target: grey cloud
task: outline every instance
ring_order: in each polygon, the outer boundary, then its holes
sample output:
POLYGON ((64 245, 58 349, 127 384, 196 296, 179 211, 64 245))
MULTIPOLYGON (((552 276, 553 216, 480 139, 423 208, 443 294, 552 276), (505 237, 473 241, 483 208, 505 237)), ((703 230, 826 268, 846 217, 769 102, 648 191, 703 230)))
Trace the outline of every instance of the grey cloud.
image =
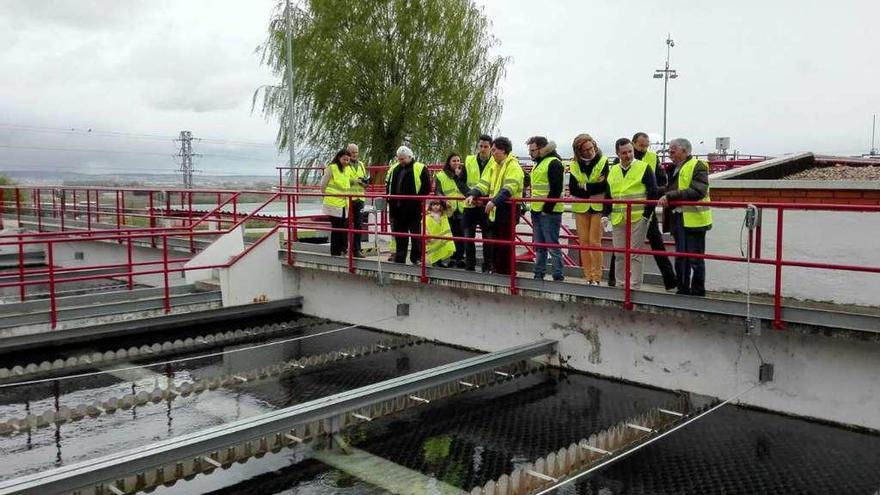
POLYGON ((137 17, 150 3, 144 0, 80 0, 76 1, 62 0, 4 0, 0 5, 0 18, 16 19, 15 25, 20 28, 26 28, 34 24, 41 25, 47 23, 78 29, 128 29, 137 17))

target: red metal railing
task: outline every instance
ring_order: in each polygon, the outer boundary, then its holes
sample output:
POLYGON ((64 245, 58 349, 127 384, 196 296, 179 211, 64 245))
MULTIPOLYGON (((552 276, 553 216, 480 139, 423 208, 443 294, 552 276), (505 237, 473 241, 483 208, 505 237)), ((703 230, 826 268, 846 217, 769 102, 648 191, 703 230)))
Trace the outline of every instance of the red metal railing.
MULTIPOLYGON (((122 278, 132 289, 135 277, 160 274, 163 278, 165 309, 170 310, 169 274, 216 268, 228 268, 257 246, 271 238, 281 229, 287 230, 287 264, 295 263, 294 243, 298 237, 298 229, 346 232, 348 245, 348 271, 356 272, 352 246, 354 234, 406 237, 421 240, 420 281, 430 282, 426 256, 427 241, 437 239, 511 246, 513 254, 519 248, 532 252, 536 247, 573 249, 617 253, 626 257, 623 278, 624 308, 633 308, 630 255, 659 255, 771 266, 774 270, 774 327, 784 328, 782 291, 783 267, 791 267, 871 273, 880 273, 880 267, 793 260, 784 257, 783 233, 786 210, 853 212, 880 212, 880 206, 774 203, 754 204, 761 210, 776 211, 776 236, 774 254, 768 258, 761 256, 761 229, 749 233, 749 257, 708 253, 700 254, 630 248, 630 241, 624 247, 582 246, 577 244, 577 236, 568 231, 561 235, 559 244, 538 243, 524 240, 530 234, 524 233, 512 240, 428 236, 423 219, 421 234, 390 233, 384 214, 378 223, 356 230, 350 215, 346 228, 331 228, 323 215, 298 215, 296 209, 301 200, 320 199, 324 194, 309 191, 289 192, 202 190, 196 191, 162 191, 166 200, 165 208, 155 208, 154 195, 161 191, 129 188, 124 191, 147 195, 149 200, 145 208, 125 207, 124 193, 114 193, 119 199, 112 208, 101 208, 99 190, 91 188, 62 188, 71 195, 60 194, 62 201, 43 205, 37 188, 29 190, 35 199, 32 207, 24 207, 22 188, 0 188, 0 199, 15 198, 8 202, 0 201, 0 213, 20 222, 29 213, 36 216, 37 231, 0 235, 0 247, 15 247, 18 252, 17 280, 0 283, 0 288, 18 287, 21 301, 26 299, 26 286, 48 284, 53 327, 57 324, 56 289, 58 284, 106 278, 122 278), (275 201, 285 201, 286 211, 273 219, 274 226, 244 251, 226 263, 212 265, 183 267, 188 257, 170 257, 169 240, 217 236, 257 219, 267 219, 260 213, 275 201), (67 267, 55 267, 55 246, 62 243, 93 242, 100 241, 126 243, 126 263, 67 267), (26 246, 45 246, 48 267, 34 269, 25 267, 24 258, 26 246), (147 261, 134 259, 132 246, 139 241, 162 247, 162 259, 147 261), (237 200, 245 194, 268 198, 247 214, 237 212, 237 200), (216 195, 213 209, 196 212, 191 201, 193 195, 216 195), (59 227, 64 223, 65 231, 43 232, 43 217, 54 217, 59 227), (117 220, 115 225, 105 229, 94 228, 101 213, 117 220), (126 226, 125 218, 149 218, 148 227, 126 226), (87 197, 86 205, 67 204, 67 197, 75 197, 76 192, 87 197), (180 227, 154 227, 159 220, 178 221, 183 221, 180 227), (65 217, 81 219, 87 218, 84 229, 65 221, 65 217), (170 208, 171 196, 179 194, 182 209, 170 208), (109 273, 69 275, 95 269, 116 270, 109 273), (196 230, 199 225, 215 223, 218 230, 196 230), (94 216, 95 223, 88 222, 94 216)), ((541 202, 596 202, 625 204, 629 212, 652 201, 619 201, 566 198, 556 200, 541 198, 541 202)), ((367 193, 368 202, 376 198, 416 200, 424 208, 425 202, 439 196, 397 196, 367 193)), ((518 292, 515 254, 510 259, 509 291, 514 294, 518 292)), ((711 207, 719 209, 743 209, 749 204, 740 202, 711 202, 711 207)), ((516 225, 517 208, 510 208, 511 222, 516 225)), ((516 205, 533 201, 528 198, 512 200, 516 205)), ((42 192, 63 189, 41 187, 42 192)), ((353 197, 343 195, 349 202, 349 211, 353 197)), ((677 203, 676 206, 689 205, 698 203, 677 203)))

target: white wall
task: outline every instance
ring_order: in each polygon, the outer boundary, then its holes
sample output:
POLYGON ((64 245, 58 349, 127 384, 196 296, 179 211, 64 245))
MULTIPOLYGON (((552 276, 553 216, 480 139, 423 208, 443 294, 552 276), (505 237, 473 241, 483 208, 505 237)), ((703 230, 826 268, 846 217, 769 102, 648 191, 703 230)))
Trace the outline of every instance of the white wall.
POLYGON ((278 260, 279 235, 276 231, 276 234, 266 239, 249 252, 230 267, 220 269, 220 280, 224 307, 252 303, 256 299, 265 298, 270 301, 284 298, 285 295, 281 265, 278 260))
MULTIPOLYGON (((84 267, 88 266, 127 263, 128 258, 126 245, 114 242, 96 241, 55 243, 53 250, 55 265, 65 267, 84 267), (76 251, 83 253, 83 260, 78 260, 75 256, 76 251)), ((132 246, 133 262, 159 261, 163 259, 161 249, 132 246)), ((134 277, 135 283, 157 287, 165 286, 162 273, 151 275, 140 275, 134 277)), ((174 272, 169 275, 169 285, 173 286, 187 284, 186 280, 182 272, 174 272)), ((151 265, 135 267, 135 271, 150 271, 162 269, 162 262, 151 265)), ((190 254, 177 251, 169 251, 169 258, 187 258, 190 254)), ((173 268, 180 268, 182 263, 168 265, 173 268)), ((120 267, 114 271, 125 272, 127 267, 120 267)), ((62 284, 60 290, 65 289, 62 284)))
MULTIPOLYGON (((880 238, 880 215, 869 213, 785 211, 783 223, 783 256, 785 260, 843 264, 880 267, 880 259, 876 245, 880 238)), ((788 267, 782 271, 782 297, 874 306, 880 306, 880 274, 788 267)), ((717 208, 713 210, 714 226, 707 236, 707 253, 741 256, 739 247, 743 210, 725 210, 717 208)), ((746 265, 740 263, 709 261, 707 265, 707 290, 746 292, 746 265)), ((751 285, 753 293, 773 294, 776 270, 773 266, 751 265, 751 285)), ((765 210, 763 221, 762 258, 773 260, 776 252, 776 210, 765 210)), ((743 235, 744 250, 747 234, 743 235)))
MULTIPOLYGON (((239 227, 219 237, 206 248, 194 256, 191 260, 184 264, 184 267, 210 266, 227 263, 232 257, 244 251, 243 230, 242 226, 239 227)), ((197 281, 208 280, 212 278, 213 269, 204 269, 202 270, 192 270, 185 273, 187 283, 191 284, 197 281)))
MULTIPOLYGON (((566 302, 401 282, 381 288, 374 280, 348 274, 306 269, 284 269, 289 296, 302 295, 304 299, 303 313, 415 335, 489 351, 544 338, 558 339, 560 352, 569 365, 580 370, 668 389, 679 389, 726 398, 756 382, 759 360, 751 341, 743 335, 741 324, 719 322, 699 315, 675 317, 591 305, 582 300, 566 302), (375 321, 394 315, 397 303, 410 303, 411 317, 375 321)), ((767 330, 754 341, 766 361, 775 363, 775 381, 744 396, 741 402, 782 412, 880 429, 880 342, 767 330)))

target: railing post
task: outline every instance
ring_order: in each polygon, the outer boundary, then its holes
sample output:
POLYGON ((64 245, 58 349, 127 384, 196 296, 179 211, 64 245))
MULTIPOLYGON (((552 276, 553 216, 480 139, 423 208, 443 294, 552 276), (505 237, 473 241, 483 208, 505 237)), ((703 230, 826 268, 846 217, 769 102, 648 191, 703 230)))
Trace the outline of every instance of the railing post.
POLYGON ((87 230, 91 232, 92 212, 91 201, 91 197, 90 190, 86 189, 87 217, 87 230))
POLYGON ((35 189, 34 200, 36 208, 35 207, 36 212, 38 227, 38 232, 42 232, 42 219, 40 199, 40 189, 35 189))
POLYGON ((94 190, 95 198, 95 221, 96 223, 100 223, 100 192, 99 188, 94 190))
POLYGON ((519 293, 516 284, 516 249, 517 245, 516 236, 516 225, 518 222, 517 214, 518 215, 516 199, 511 197, 511 203, 510 226, 511 232, 509 233, 510 241, 509 249, 510 247, 510 293, 514 295, 519 293))
POLYGON ((125 203, 125 199, 124 195, 125 193, 124 189, 119 191, 120 198, 120 202, 119 209, 121 218, 121 222, 122 226, 128 225, 127 224, 125 216, 126 212, 125 203))
POLYGON ((287 215, 286 219, 287 227, 287 263, 290 267, 293 263, 292 254, 292 243, 293 245, 291 222, 292 207, 291 202, 291 196, 286 194, 287 208, 287 215))
POLYGON ((62 187, 60 190, 60 223, 61 231, 65 231, 65 225, 66 203, 66 198, 65 191, 62 187))
POLYGON ((629 310, 633 310, 633 304, 631 298, 631 265, 632 221, 631 217, 632 203, 628 202, 626 203, 625 218, 625 250, 624 254, 625 258, 625 269, 624 274, 625 278, 624 285, 624 309, 629 310))
POLYGON ((118 231, 121 228, 120 211, 120 199, 119 190, 115 190, 115 207, 116 223, 116 227, 118 231))
POLYGON ((429 279, 427 275, 427 245, 428 239, 426 238, 427 234, 426 222, 427 212, 424 199, 420 199, 419 204, 421 215, 421 227, 420 232, 421 246, 420 260, 421 258, 420 269, 420 283, 427 283, 429 279))
POLYGON ((218 231, 222 230, 221 221, 222 217, 220 205, 222 204, 222 198, 221 193, 217 192, 217 206, 215 209, 216 227, 218 231))
POLYGON ((233 216, 233 225, 237 224, 237 200, 238 194, 236 193, 233 198, 232 204, 233 210, 232 212, 233 216))
MULTIPOLYGON (((149 226, 151 229, 155 228, 154 200, 154 192, 149 190, 148 195, 148 208, 149 226)), ((150 239, 152 248, 156 248, 156 241, 154 236, 151 236, 150 239)))
POLYGON ((761 259, 762 230, 762 208, 759 207, 757 213, 757 220, 755 230, 755 244, 754 259, 761 259))
POLYGON ((16 215, 17 227, 20 228, 21 226, 21 196, 19 188, 15 188, 16 215))
POLYGON ((195 249, 193 231, 193 201, 192 192, 191 189, 188 193, 188 221, 190 233, 189 236, 190 252, 195 253, 195 249))
POLYGON ((777 210, 776 255, 775 260, 775 282, 774 305, 774 318, 773 325, 775 329, 780 330, 785 328, 785 324, 782 318, 782 302, 781 293, 782 289, 781 285, 782 281, 782 263, 783 221, 783 208, 779 207, 777 210))
POLYGON ((164 290, 164 307, 165 313, 169 313, 171 310, 170 299, 169 276, 168 251, 168 234, 162 234, 163 244, 163 268, 164 290))
POLYGON ((4 228, 3 220, 3 216, 5 212, 5 201, 4 194, 5 190, 4 189, 0 189, 0 229, 4 228))
POLYGON ((57 212, 56 195, 56 191, 55 189, 51 189, 52 207, 52 218, 57 218, 57 212))
POLYGON ((131 290, 133 289, 133 257, 132 240, 131 233, 129 230, 127 233, 127 248, 128 280, 128 289, 131 290))
POLYGON ((75 222, 78 218, 78 214, 77 191, 76 189, 72 189, 72 197, 73 213, 72 217, 75 222))
POLYGON ((353 196, 347 196, 348 206, 348 220, 347 243, 348 267, 350 273, 355 273, 353 250, 354 247, 353 236, 353 212, 352 208, 353 204, 353 196))
POLYGON ((19 272, 19 290, 20 302, 24 302, 26 297, 26 288, 24 282, 25 278, 24 273, 24 249, 23 238, 20 233, 17 237, 18 244, 19 272))
POLYGON ((47 243, 48 270, 49 278, 50 306, 51 329, 55 329, 57 325, 57 308, 54 275, 54 264, 53 243, 50 239, 47 243))
POLYGON ((297 215, 296 206, 298 196, 295 192, 291 197, 291 211, 292 215, 289 221, 292 222, 292 225, 289 224, 289 237, 288 239, 290 251, 289 256, 289 262, 292 264, 294 260, 294 254, 292 250, 292 246, 298 239, 297 215))

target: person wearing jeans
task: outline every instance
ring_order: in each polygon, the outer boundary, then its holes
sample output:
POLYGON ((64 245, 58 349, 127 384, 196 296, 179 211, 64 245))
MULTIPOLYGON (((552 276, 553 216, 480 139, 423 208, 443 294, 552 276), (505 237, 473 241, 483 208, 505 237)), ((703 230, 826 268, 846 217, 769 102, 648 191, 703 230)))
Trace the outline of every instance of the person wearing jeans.
MULTIPOLYGON (((533 228, 533 239, 535 243, 556 244, 556 247, 535 246, 536 258, 534 268, 534 279, 543 279, 546 271, 548 251, 552 262, 554 281, 564 281, 564 275, 561 250, 558 246, 562 214, 564 210, 564 202, 551 202, 531 201, 530 206, 533 228)), ((533 199, 560 199, 563 191, 564 167, 556 150, 556 144, 542 136, 533 136, 527 142, 530 156, 536 163, 530 174, 531 195, 533 199)))

